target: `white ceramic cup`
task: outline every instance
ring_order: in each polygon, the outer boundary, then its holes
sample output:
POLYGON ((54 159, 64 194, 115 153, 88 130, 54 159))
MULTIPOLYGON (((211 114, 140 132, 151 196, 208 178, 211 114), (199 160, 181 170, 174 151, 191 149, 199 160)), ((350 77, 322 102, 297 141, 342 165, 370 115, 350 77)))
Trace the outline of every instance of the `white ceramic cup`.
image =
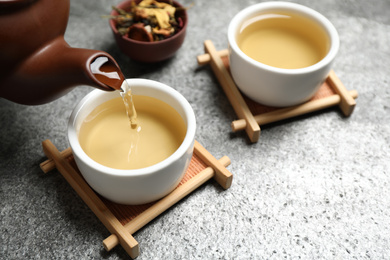
POLYGON ((328 19, 321 14, 307 7, 298 4, 286 2, 264 2, 247 7, 234 16, 229 25, 228 30, 229 56, 230 68, 232 76, 236 84, 241 91, 250 98, 265 105, 278 107, 293 106, 309 100, 317 91, 326 78, 331 69, 332 64, 339 48, 339 37, 335 28, 328 19), (274 67, 261 63, 247 56, 239 47, 236 40, 242 26, 246 21, 263 13, 268 13, 274 11, 285 11, 303 16, 308 18, 322 27, 328 35, 330 43, 330 47, 328 53, 321 61, 311 66, 298 69, 286 69, 274 67))
POLYGON ((81 100, 71 114, 68 125, 68 138, 77 165, 82 175, 86 181, 97 193, 110 200, 117 203, 130 205, 145 204, 160 199, 176 188, 184 175, 189 165, 193 152, 196 127, 196 120, 192 107, 184 97, 178 92, 165 84, 150 80, 142 79, 128 79, 127 82, 131 86, 133 95, 143 95, 153 97, 165 102, 172 106, 182 117, 187 127, 187 131, 184 140, 178 149, 170 156, 166 159, 154 165, 139 169, 127 170, 115 169, 104 166, 91 159, 83 150, 80 145, 78 138, 78 133, 84 119, 99 105, 109 100, 120 96, 117 91, 111 92, 107 92, 99 90, 94 90, 81 100))

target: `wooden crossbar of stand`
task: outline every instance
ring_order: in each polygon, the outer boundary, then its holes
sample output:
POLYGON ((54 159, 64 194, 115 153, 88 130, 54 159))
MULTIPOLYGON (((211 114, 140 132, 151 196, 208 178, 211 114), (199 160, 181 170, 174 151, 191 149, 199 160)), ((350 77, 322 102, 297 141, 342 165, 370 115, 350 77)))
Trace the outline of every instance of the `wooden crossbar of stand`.
POLYGON ((210 64, 214 73, 239 119, 232 122, 231 127, 233 132, 245 130, 251 142, 257 142, 261 133, 260 125, 263 125, 298 116, 338 105, 345 116, 350 116, 353 112, 358 94, 355 90, 348 91, 332 69, 326 80, 313 98, 305 103, 295 106, 283 108, 274 108, 265 106, 257 103, 244 96, 239 90, 231 76, 229 69, 228 50, 217 51, 211 41, 208 40, 204 42, 205 54, 199 55, 197 59, 199 65, 203 65, 210 64))
POLYGON ((61 152, 54 146, 50 140, 45 140, 42 144, 44 152, 49 159, 40 164, 42 170, 46 173, 56 168, 111 233, 111 235, 103 241, 103 245, 106 250, 110 250, 120 243, 130 257, 135 258, 140 254, 139 245, 132 235, 138 230, 207 181, 213 177, 224 189, 228 189, 232 183, 233 176, 225 167, 230 164, 230 160, 226 155, 217 161, 202 145, 195 141, 194 152, 190 165, 184 177, 176 189, 163 198, 155 202, 143 205, 132 206, 130 205, 122 205, 111 202, 103 198, 93 191, 89 185, 85 182, 74 161, 71 149, 69 148, 61 152), (128 219, 132 219, 129 222, 125 223, 128 219))

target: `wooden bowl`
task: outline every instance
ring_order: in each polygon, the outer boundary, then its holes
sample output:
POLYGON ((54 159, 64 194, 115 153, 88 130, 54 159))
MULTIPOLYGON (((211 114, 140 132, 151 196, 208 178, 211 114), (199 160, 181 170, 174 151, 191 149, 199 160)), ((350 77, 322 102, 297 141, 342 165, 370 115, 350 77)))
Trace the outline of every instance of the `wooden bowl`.
MULTIPOLYGON (((184 41, 188 20, 186 9, 183 8, 176 11, 174 16, 182 18, 183 26, 180 31, 169 38, 163 40, 151 42, 147 42, 134 40, 120 34, 117 29, 115 20, 110 19, 109 23, 114 35, 117 45, 121 51, 132 59, 140 62, 151 63, 162 61, 172 57, 181 46, 184 41)), ((142 0, 126 0, 117 5, 117 7, 124 10, 128 10, 132 2, 136 2, 138 4, 142 0)), ((175 7, 184 7, 175 1, 171 1, 175 7)), ((118 15, 117 11, 113 10, 110 15, 118 15)), ((160 2, 171 2, 168 0, 157 0, 160 2)))

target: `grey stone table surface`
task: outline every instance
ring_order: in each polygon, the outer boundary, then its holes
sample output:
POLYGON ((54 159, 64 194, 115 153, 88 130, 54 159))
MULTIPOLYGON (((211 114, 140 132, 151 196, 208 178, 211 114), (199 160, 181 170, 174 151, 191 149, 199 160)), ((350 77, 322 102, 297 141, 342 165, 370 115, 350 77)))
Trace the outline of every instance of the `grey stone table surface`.
MULTIPOLYGON (((390 156, 390 0, 327 0, 319 1, 299 0, 293 1, 313 8, 327 16, 338 30, 341 41, 340 51, 334 65, 336 73, 348 89, 356 89, 359 95, 354 113, 347 118, 336 108, 262 127, 260 141, 252 145, 244 132, 232 133, 229 123, 237 117, 209 66, 198 67, 195 56, 203 53, 203 40, 211 39, 219 50, 227 47, 227 24, 237 12, 245 7, 261 1, 233 1, 181 0, 182 5, 190 6, 188 32, 183 46, 171 60, 151 65, 139 64, 124 56, 116 46, 107 22, 101 15, 107 14, 118 1, 98 0, 71 0, 70 16, 65 38, 71 46, 108 51, 116 59, 128 78, 146 78, 166 83, 181 92, 193 106, 197 119, 196 139, 216 157, 229 156, 233 163, 227 168, 235 175, 231 188, 224 191, 213 180, 202 186, 192 194, 133 235, 140 244, 141 253, 139 259, 388 259, 390 252, 390 156)), ((65 96, 48 104, 37 106, 22 106, 0 98, 0 259, 127 259, 128 255, 120 246, 109 252, 104 251, 101 241, 110 234, 57 171, 44 175, 38 165, 45 159, 41 146, 42 140, 49 139, 61 150, 68 147, 66 128, 69 116, 76 103, 93 88, 80 85, 65 96)))

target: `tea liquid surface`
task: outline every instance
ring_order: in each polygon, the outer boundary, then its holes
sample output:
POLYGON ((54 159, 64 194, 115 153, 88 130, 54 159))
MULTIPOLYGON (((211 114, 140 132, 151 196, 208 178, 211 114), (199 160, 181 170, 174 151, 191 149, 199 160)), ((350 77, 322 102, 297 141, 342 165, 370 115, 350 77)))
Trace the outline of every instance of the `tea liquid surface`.
POLYGON ((79 141, 82 148, 90 158, 101 164, 112 168, 121 169, 137 169, 147 167, 162 161, 167 158, 175 152, 181 144, 184 139, 186 132, 186 127, 184 121, 175 109, 166 103, 151 97, 137 95, 133 95, 133 99, 137 112, 137 125, 134 129, 130 125, 121 96, 99 105, 84 121, 79 132, 79 141))
POLYGON ((240 33, 237 38, 237 42, 240 49, 251 58, 255 60, 270 66, 287 69, 295 69, 307 67, 315 64, 325 57, 329 49, 329 40, 326 32, 318 25, 308 19, 308 18, 291 13, 266 13, 255 17, 243 25, 240 33))

